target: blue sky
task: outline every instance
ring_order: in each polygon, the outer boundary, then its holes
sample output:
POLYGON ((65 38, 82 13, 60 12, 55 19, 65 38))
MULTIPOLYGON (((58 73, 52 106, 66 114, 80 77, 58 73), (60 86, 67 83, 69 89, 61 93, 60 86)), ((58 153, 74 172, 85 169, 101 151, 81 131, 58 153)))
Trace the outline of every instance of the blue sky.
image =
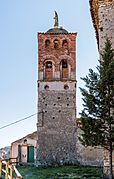
MULTIPOLYGON (((98 56, 97 45, 95 36, 95 32, 93 26, 90 14, 89 0, 58 0, 54 1, 50 0, 5 0, 0 2, 0 83, 1 81, 0 90, 0 127, 8 124, 20 119, 28 116, 37 112, 37 74, 38 72, 37 67, 38 61, 37 57, 38 55, 37 32, 46 32, 48 29, 53 27, 54 22, 53 18, 55 9, 58 13, 59 17, 59 25, 63 27, 70 32, 77 32, 77 60, 76 64, 77 72, 77 117, 82 108, 82 104, 81 95, 79 90, 79 86, 83 86, 83 81, 80 80, 80 77, 84 77, 88 72, 88 68, 94 68, 97 64, 98 56)), ((37 119, 35 115, 34 117, 4 129, 0 130, 0 147, 10 145, 10 143, 36 130, 36 125, 37 119)))

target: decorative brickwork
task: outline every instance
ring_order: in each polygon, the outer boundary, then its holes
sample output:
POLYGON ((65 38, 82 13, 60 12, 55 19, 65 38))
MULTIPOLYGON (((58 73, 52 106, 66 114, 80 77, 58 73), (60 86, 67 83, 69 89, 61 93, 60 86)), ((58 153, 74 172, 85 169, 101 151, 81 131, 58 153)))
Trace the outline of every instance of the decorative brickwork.
POLYGON ((48 72, 47 75, 51 75, 49 74, 48 73, 53 73, 53 74, 51 79, 47 79, 52 81, 55 80, 61 80, 61 73, 65 73, 65 72, 70 75, 68 77, 68 79, 66 75, 66 80, 76 80, 76 62, 75 58, 76 54, 76 43, 75 39, 76 37, 76 33, 70 33, 66 34, 62 33, 58 34, 46 33, 38 33, 38 41, 39 47, 38 51, 39 51, 38 55, 39 61, 39 80, 45 80, 46 76, 46 72, 48 71, 48 72), (62 60, 67 60, 68 66, 67 68, 62 68, 62 60), (46 68, 46 62, 50 62, 48 61, 52 62, 52 69, 46 68), (47 42, 48 40, 49 44, 47 46, 47 42), (66 44, 64 43, 65 41, 66 43, 66 44), (68 69, 69 70, 69 74, 68 71, 68 69))
POLYGON ((69 33, 64 29, 58 27, 58 26, 54 27, 54 28, 49 30, 45 33, 38 33, 38 121, 37 125, 38 141, 37 154, 37 158, 36 165, 54 165, 68 163, 77 163, 77 148, 76 143, 77 139, 76 117, 76 33, 69 33))

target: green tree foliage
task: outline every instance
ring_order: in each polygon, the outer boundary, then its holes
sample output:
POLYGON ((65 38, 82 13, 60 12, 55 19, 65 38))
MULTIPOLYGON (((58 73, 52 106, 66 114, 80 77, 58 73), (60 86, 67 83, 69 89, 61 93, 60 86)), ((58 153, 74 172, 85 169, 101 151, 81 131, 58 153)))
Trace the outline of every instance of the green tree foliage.
MULTIPOLYGON (((97 72, 95 72, 91 69, 89 69, 89 72, 87 76, 83 78, 81 78, 85 83, 85 88, 80 88, 83 98, 83 107, 84 107, 81 113, 80 112, 81 118, 81 125, 82 133, 80 137, 79 138, 83 145, 88 146, 97 146, 99 145, 108 150, 110 155, 110 172, 112 172, 112 155, 114 136, 114 49, 112 49, 111 43, 107 38, 105 45, 105 46, 100 56, 99 65, 97 68, 97 72)), ((111 176, 110 174, 110 178, 112 179, 111 176)))

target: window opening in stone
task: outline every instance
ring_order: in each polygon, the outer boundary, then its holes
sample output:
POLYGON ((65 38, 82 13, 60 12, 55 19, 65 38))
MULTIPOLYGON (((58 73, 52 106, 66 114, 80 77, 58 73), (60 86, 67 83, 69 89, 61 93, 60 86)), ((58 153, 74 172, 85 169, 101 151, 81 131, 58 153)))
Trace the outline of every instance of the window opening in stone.
POLYGON ((44 112, 47 113, 47 111, 44 112))
POLYGON ((68 96, 67 99, 69 99, 68 96))
POLYGON ((75 84, 75 89, 76 87, 76 82, 75 84))
POLYGON ((50 43, 50 40, 46 40, 45 43, 45 48, 49 47, 50 43))
POLYGON ((63 40, 62 46, 66 48, 68 48, 68 44, 67 40, 63 40))
POLYGON ((59 110, 59 114, 61 111, 62 110, 59 110))
POLYGON ((55 119, 55 117, 52 118, 55 119))
POLYGON ((47 106, 47 104, 44 105, 47 106))
POLYGON ((69 106, 69 104, 66 105, 69 106))
POLYGON ((42 98, 45 99, 45 97, 42 98))
POLYGON ((100 31, 103 31, 103 27, 100 27, 100 31))
POLYGON ((45 72, 44 70, 45 75, 44 75, 46 80, 52 80, 53 78, 53 65, 51 61, 47 61, 45 64, 45 72))
POLYGON ((57 98, 60 99, 60 97, 57 98))
POLYGON ((68 85, 64 85, 64 89, 66 90, 70 88, 69 87, 68 85))
POLYGON ((56 106, 56 104, 53 105, 56 106))
POLYGON ((49 88, 48 84, 47 86, 46 84, 44 87, 45 90, 48 90, 49 88))
POLYGON ((27 139, 24 139, 24 143, 27 143, 27 139))
POLYGON ((39 87, 39 82, 38 84, 38 89, 39 87))
POLYGON ((66 60, 62 60, 62 68, 67 68, 68 67, 67 62, 66 60))
POLYGON ((47 61, 46 64, 46 68, 52 68, 52 62, 51 61, 47 61))
POLYGON ((68 79, 68 72, 69 74, 68 69, 68 64, 66 59, 63 59, 60 64, 60 69, 61 79, 68 79))
POLYGON ((59 45, 59 43, 57 39, 55 39, 54 42, 54 48, 57 49, 59 45))

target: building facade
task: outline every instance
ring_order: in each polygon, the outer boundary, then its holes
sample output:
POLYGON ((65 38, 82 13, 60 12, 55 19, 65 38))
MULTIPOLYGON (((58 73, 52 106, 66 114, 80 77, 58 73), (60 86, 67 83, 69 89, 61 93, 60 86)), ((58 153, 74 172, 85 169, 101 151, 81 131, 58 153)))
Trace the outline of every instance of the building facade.
POLYGON ((12 162, 19 162, 19 164, 27 164, 34 163, 35 160, 36 162, 36 155, 37 139, 37 133, 36 131, 32 133, 27 135, 28 136, 26 136, 11 143, 10 154, 10 158, 12 162))
POLYGON ((104 46, 104 44, 107 38, 111 40, 113 49, 114 47, 114 0, 90 0, 90 9, 93 22, 93 24, 95 28, 96 34, 99 50, 103 50, 102 49, 104 46))
MULTIPOLYGON (((90 0, 90 6, 91 14, 93 22, 95 29, 97 40, 99 51, 100 52, 101 52, 103 48, 107 38, 108 39, 110 40, 112 44, 112 48, 114 49, 114 0, 90 0)), ((105 150, 104 153, 104 172, 108 177, 109 167, 109 152, 105 150)), ((113 153, 113 167, 114 165, 114 151, 113 153)), ((114 167, 113 170, 114 172, 114 167)))
POLYGON ((77 138, 76 131, 76 72, 76 41, 77 33, 70 33, 58 25, 58 16, 56 12, 54 17, 55 21, 54 28, 50 29, 44 33, 38 33, 38 114, 37 133, 38 137, 37 158, 37 165, 48 165, 70 163, 76 163, 77 161, 76 136, 77 138))

